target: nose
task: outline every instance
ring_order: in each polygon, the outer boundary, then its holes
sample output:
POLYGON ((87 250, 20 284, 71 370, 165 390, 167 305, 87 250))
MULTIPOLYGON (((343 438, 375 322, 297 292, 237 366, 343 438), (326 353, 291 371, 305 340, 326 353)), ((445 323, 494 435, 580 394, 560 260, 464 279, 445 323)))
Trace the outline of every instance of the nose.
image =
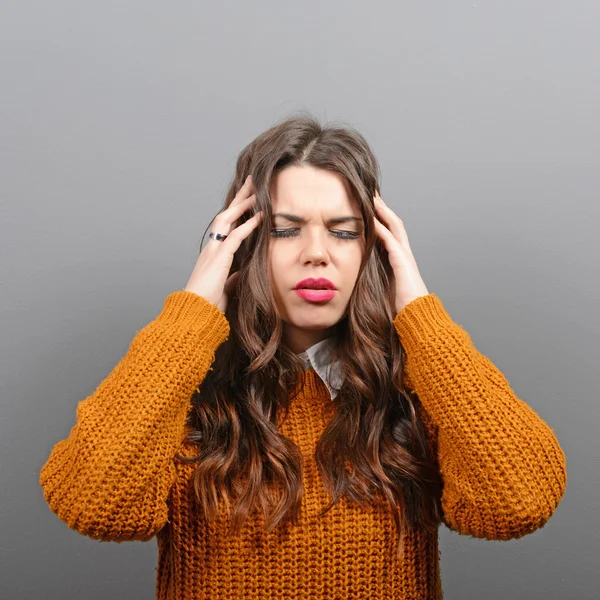
POLYGON ((303 262, 310 262, 314 264, 326 264, 330 262, 329 252, 327 246, 327 231, 319 228, 311 228, 304 237, 304 242, 302 250, 302 258, 303 262))

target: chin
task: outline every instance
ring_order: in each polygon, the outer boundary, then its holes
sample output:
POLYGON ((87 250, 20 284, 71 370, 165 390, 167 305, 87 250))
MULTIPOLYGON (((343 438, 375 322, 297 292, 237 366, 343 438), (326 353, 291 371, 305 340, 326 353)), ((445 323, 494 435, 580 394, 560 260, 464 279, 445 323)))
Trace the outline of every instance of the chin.
POLYGON ((320 323, 312 322, 300 322, 294 321, 296 322, 289 322, 290 324, 299 329, 308 330, 321 330, 328 329, 334 326, 336 322, 335 321, 329 322, 318 322, 320 323))
POLYGON ((299 311, 291 311, 282 316, 282 319, 289 324, 295 327, 303 329, 313 329, 317 330, 330 328, 342 319, 343 315, 341 314, 333 314, 329 313, 325 314, 310 314, 304 311, 304 314, 299 314, 299 311))

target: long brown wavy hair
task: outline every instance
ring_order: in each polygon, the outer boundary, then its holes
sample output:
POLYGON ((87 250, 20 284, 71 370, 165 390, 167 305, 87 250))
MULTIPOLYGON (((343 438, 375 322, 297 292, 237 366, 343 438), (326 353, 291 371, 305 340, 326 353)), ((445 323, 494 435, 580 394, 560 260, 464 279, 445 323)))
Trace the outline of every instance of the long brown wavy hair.
MULTIPOLYGON (((225 211, 250 173, 257 200, 254 210, 263 210, 264 218, 236 252, 230 274, 240 271, 236 295, 229 300, 225 315, 230 324, 230 337, 217 349, 213 366, 194 395, 188 419, 187 441, 197 444, 199 456, 177 458, 198 463, 192 477, 196 498, 207 519, 216 519, 221 499, 231 515, 231 531, 237 534, 255 507, 261 507, 269 533, 284 519, 296 525, 303 491, 302 456, 296 444, 277 430, 278 419, 287 413, 299 381, 304 382, 303 361, 284 345, 281 323, 268 276, 268 250, 272 220, 270 186, 278 172, 290 166, 310 166, 341 174, 348 183, 365 221, 365 254, 346 313, 333 329, 333 359, 341 360, 344 383, 335 399, 335 414, 321 434, 315 459, 332 499, 322 516, 343 496, 359 504, 387 503, 392 509, 398 534, 398 553, 402 551, 404 535, 413 527, 435 529, 440 521, 441 478, 418 408, 419 399, 403 382, 405 353, 392 322, 395 316, 389 282, 391 273, 387 254, 374 229, 375 211, 373 197, 379 188, 380 167, 365 138, 350 126, 337 123, 322 126, 315 117, 301 110, 263 132, 239 153, 234 177, 224 201, 225 211)), ((238 224, 250 218, 254 211, 247 211, 238 224)))

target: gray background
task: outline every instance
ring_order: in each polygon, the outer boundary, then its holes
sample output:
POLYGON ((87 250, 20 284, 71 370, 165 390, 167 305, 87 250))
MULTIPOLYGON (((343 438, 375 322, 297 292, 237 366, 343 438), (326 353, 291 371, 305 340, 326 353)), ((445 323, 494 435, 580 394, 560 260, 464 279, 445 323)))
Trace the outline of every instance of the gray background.
POLYGON ((3 598, 153 598, 157 552, 155 542, 114 544, 92 541, 70 530, 49 511, 38 483, 39 471, 55 442, 67 435, 74 422, 76 405, 96 388, 126 351, 134 334, 159 313, 166 295, 184 286, 195 262, 202 232, 221 204, 239 150, 274 121, 299 108, 325 119, 346 121, 367 136, 382 164, 382 196, 403 219, 423 278, 455 320, 469 332, 477 348, 496 362, 515 390, 554 429, 568 459, 568 491, 546 528, 513 542, 480 541, 440 529, 443 581, 446 598, 596 599, 598 592, 599 384, 597 375, 600 295, 598 224, 600 67, 599 2, 249 2, 28 2, 3 2, 0 24, 1 95, 1 358, 1 577, 3 598))

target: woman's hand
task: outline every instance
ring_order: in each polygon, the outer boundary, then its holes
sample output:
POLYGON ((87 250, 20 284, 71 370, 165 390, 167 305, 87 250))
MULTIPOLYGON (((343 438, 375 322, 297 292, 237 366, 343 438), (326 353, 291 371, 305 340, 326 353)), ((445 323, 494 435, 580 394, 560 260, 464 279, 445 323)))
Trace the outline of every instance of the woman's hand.
POLYGON ((263 215, 261 210, 257 212, 241 225, 236 226, 237 222, 245 212, 254 209, 256 199, 251 178, 249 175, 227 209, 216 216, 212 228, 214 232, 227 235, 227 239, 223 241, 211 239, 200 253, 193 271, 184 289, 201 296, 216 306, 225 314, 229 298, 234 295, 240 272, 238 271, 228 277, 235 253, 239 248, 243 240, 250 235, 258 225, 263 215))
POLYGON ((388 258, 394 274, 393 293, 396 315, 409 303, 416 298, 430 294, 420 274, 409 244, 408 237, 403 222, 383 201, 377 191, 374 198, 376 210, 381 221, 375 218, 376 231, 388 253, 388 258))

